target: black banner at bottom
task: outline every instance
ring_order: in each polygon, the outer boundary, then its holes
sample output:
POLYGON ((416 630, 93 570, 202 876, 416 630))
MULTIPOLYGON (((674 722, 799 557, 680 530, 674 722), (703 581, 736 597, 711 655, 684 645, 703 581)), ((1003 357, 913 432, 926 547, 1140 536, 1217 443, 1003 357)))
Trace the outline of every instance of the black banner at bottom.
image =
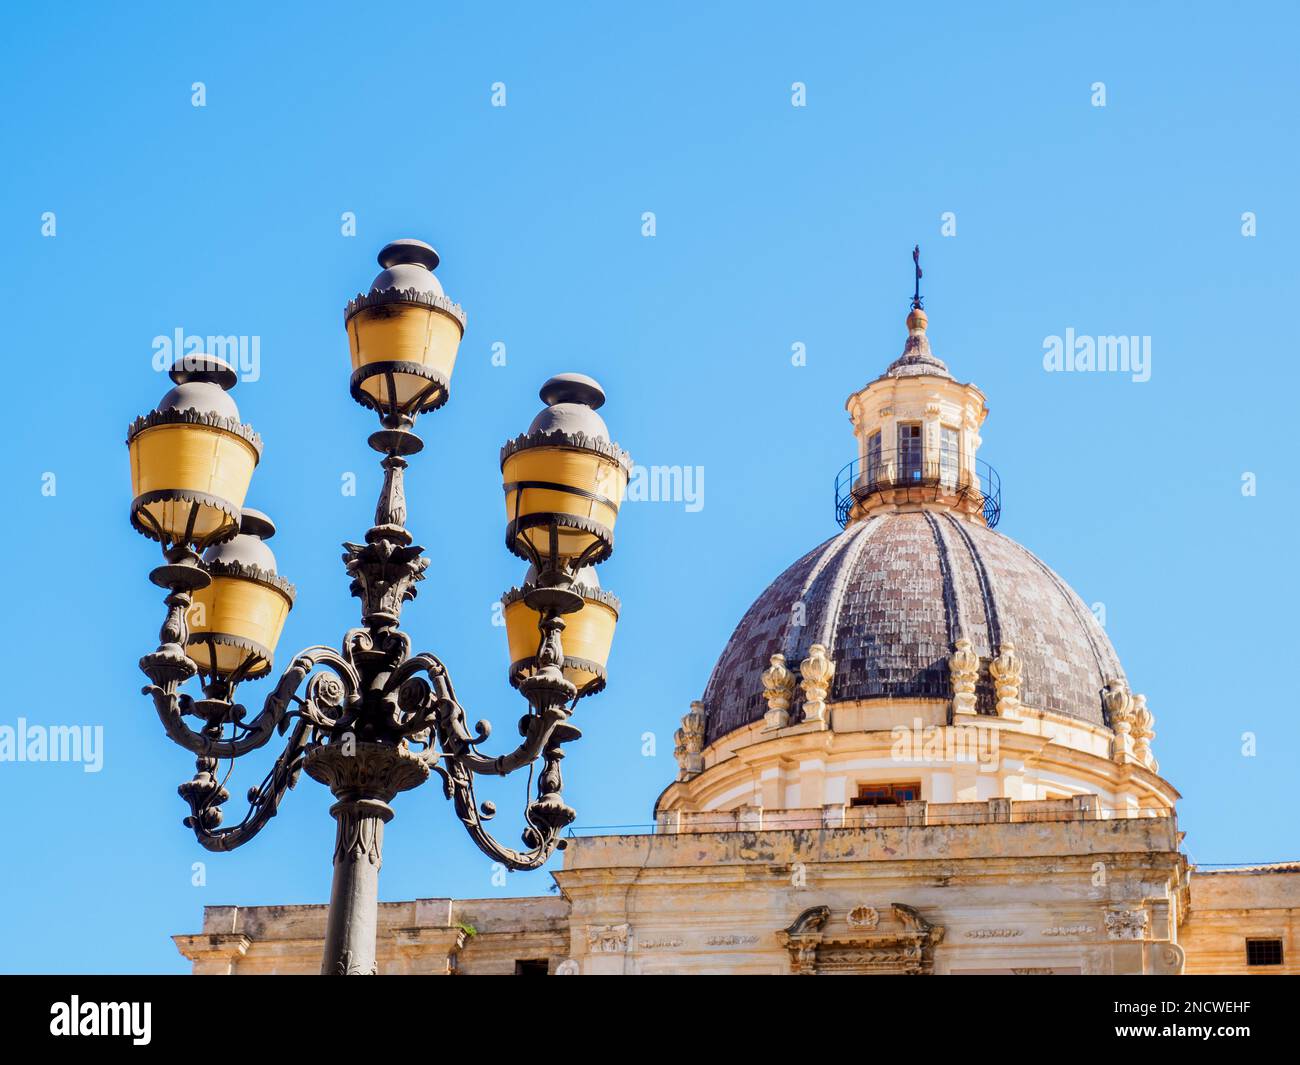
POLYGON ((688 981, 668 989, 661 982, 618 988, 607 977, 548 987, 503 978, 484 985, 481 978, 374 977, 346 982, 309 977, 247 977, 215 983, 212 977, 142 976, 13 976, 0 978, 0 1012, 7 1035, 19 1046, 111 1044, 127 1053, 217 1047, 226 1052, 316 1049, 333 1053, 356 1044, 375 1057, 402 1053, 409 1040, 428 1042, 429 1048, 471 1040, 491 1053, 494 1035, 517 1027, 531 1039, 537 1026, 567 1040, 612 1036, 651 1048, 659 1036, 670 1051, 685 1025, 692 1029, 693 1053, 711 1036, 733 1048, 751 1042, 769 1051, 788 1037, 794 1046, 814 1036, 809 1025, 862 1024, 862 1032, 921 1042, 922 1046, 981 1046, 1013 1032, 1017 1047, 1066 1041, 1072 1049, 1128 1042, 1199 1042, 1229 1053, 1231 1042, 1286 1038, 1295 1030, 1294 985, 1285 977, 1098 978, 1030 977, 919 980, 903 977, 832 981, 774 992, 743 978, 704 977, 707 987, 688 981), (728 1009, 695 1010, 701 996, 728 1009), (780 1009, 796 1008, 799 1016, 781 1024, 780 1009))

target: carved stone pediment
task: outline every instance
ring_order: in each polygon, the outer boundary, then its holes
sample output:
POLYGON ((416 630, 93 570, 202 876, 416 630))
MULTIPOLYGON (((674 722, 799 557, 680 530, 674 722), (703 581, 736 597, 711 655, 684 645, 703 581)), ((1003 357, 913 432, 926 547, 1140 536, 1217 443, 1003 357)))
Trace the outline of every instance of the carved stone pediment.
POLYGON ((893 920, 887 928, 875 923, 869 926, 849 922, 844 931, 828 930, 832 911, 825 905, 804 910, 789 927, 776 934, 790 952, 792 971, 797 974, 930 974, 933 970, 933 948, 943 939, 943 929, 931 925, 912 907, 894 902, 890 907, 893 920))

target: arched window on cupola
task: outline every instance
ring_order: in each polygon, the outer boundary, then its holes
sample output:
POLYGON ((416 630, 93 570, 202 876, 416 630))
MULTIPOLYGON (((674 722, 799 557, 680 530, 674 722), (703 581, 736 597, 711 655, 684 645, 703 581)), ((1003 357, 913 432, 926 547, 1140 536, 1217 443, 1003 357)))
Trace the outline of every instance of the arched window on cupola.
POLYGON ((903 422, 897 426, 898 442, 898 461, 900 477, 904 483, 920 483, 923 479, 924 459, 923 436, 923 425, 919 422, 903 422))

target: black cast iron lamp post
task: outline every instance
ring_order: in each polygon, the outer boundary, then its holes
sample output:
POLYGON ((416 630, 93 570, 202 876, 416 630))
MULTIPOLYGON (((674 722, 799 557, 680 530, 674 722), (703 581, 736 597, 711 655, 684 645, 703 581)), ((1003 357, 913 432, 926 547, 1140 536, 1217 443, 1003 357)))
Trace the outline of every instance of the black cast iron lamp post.
POLYGON ((221 359, 208 355, 185 357, 170 372, 176 387, 128 432, 133 484, 132 525, 162 546, 164 561, 149 577, 168 592, 159 648, 139 662, 166 734, 196 755, 196 775, 177 789, 191 808, 185 823, 209 851, 230 851, 257 835, 303 772, 332 789, 337 832, 323 974, 375 973, 377 892, 384 826, 392 817, 391 800, 436 774, 469 834, 486 854, 513 869, 536 869, 564 844, 560 834, 576 815, 562 798, 562 745, 581 736, 570 720, 579 699, 602 690, 619 601, 600 588, 592 566, 608 558, 631 464, 596 412, 605 395, 592 379, 571 373, 547 380, 540 395, 547 405, 524 434, 502 447, 508 549, 531 564, 525 581, 504 597, 512 683, 527 700, 517 748, 496 758, 479 752, 491 729, 483 720, 471 730, 445 665, 433 653, 416 653, 399 624, 403 604, 414 598, 429 563, 405 526, 404 470, 424 445, 412 430, 418 415, 444 405, 466 317, 433 276, 438 254, 422 241, 404 240, 388 244, 378 256, 383 273, 345 309, 355 400, 378 413, 381 426, 367 441, 382 457, 384 480, 373 524, 361 543, 345 543, 344 562, 361 609, 361 625, 345 633, 340 649, 314 645, 296 655, 254 716, 234 699, 239 683, 272 673, 275 646, 295 596, 265 542, 275 533, 269 517, 243 505, 262 446, 228 394, 237 376, 221 359), (506 776, 541 759, 536 796, 524 806, 523 849, 504 847, 486 828, 495 808, 474 798, 476 775, 506 776), (257 750, 278 735, 288 739, 266 778, 248 792, 249 810, 239 824, 224 826, 221 807, 229 798, 220 764, 257 750), (201 699, 179 690, 198 676, 201 699))

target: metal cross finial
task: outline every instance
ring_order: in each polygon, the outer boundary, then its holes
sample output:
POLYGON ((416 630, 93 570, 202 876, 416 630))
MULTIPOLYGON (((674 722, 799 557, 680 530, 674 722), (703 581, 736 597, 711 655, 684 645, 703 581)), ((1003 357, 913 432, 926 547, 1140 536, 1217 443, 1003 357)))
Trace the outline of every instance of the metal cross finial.
POLYGON ((913 309, 923 309, 923 301, 919 291, 919 286, 922 275, 922 270, 919 264, 919 244, 914 246, 913 254, 913 258, 915 266, 915 290, 911 305, 913 309))

